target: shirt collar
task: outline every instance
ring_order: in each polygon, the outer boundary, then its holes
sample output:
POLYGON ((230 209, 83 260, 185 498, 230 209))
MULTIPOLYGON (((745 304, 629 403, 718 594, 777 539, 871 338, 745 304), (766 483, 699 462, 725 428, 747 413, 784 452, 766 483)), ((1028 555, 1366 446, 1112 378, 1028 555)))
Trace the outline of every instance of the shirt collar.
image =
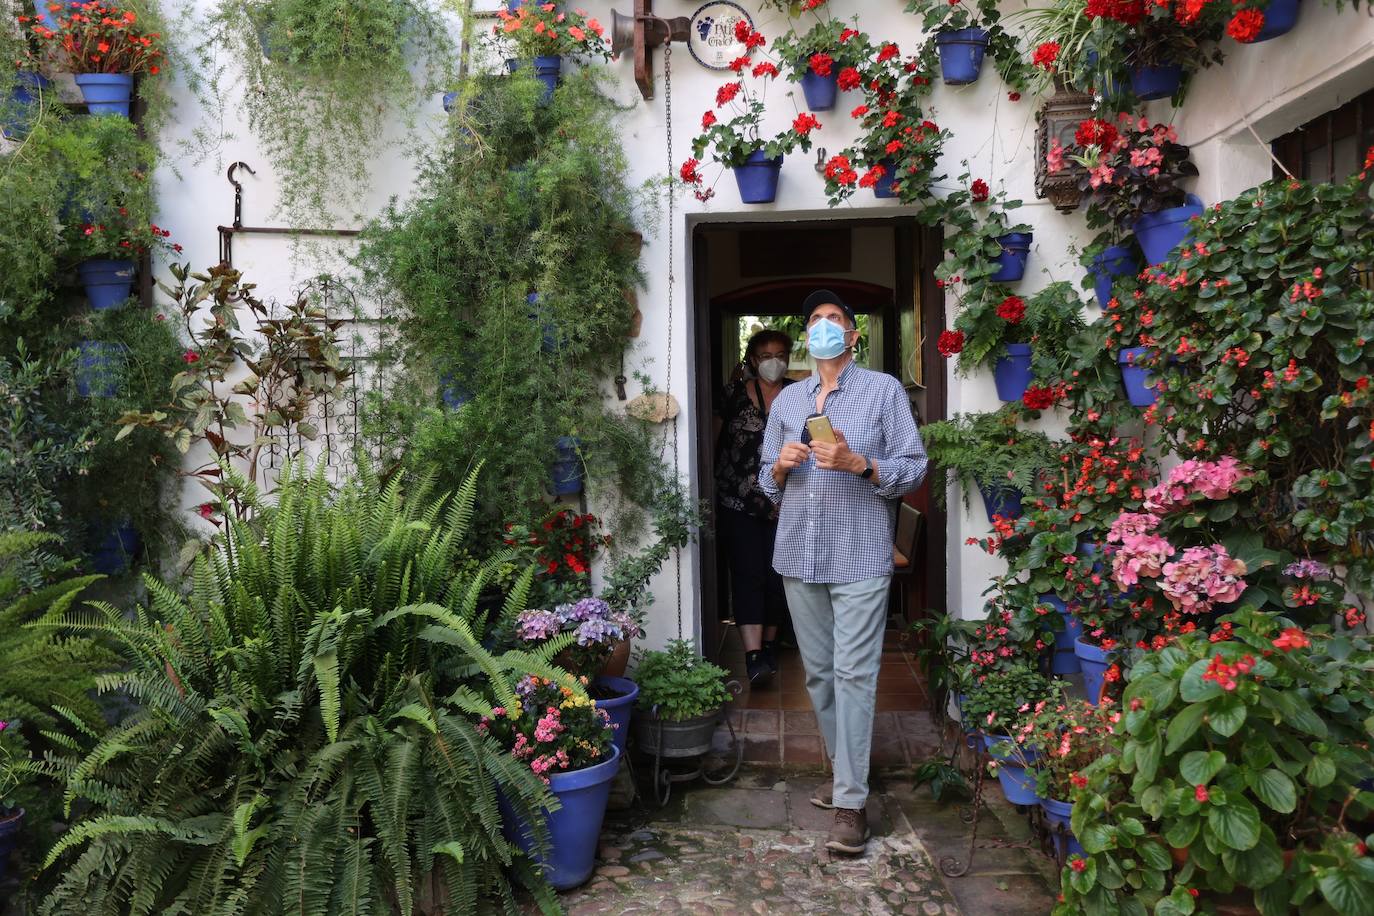
MULTIPOLYGON (((852 357, 837 378, 835 391, 842 390, 856 368, 856 364, 852 357)), ((813 395, 819 390, 821 383, 819 372, 815 370, 806 380, 807 389, 808 393, 813 395)))

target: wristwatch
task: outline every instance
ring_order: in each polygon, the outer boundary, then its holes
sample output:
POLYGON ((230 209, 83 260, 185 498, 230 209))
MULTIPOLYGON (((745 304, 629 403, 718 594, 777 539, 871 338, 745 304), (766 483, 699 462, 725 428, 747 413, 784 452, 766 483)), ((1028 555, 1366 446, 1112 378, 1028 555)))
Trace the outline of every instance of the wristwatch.
POLYGON ((871 458, 865 457, 866 469, 859 475, 866 480, 871 479, 875 470, 875 466, 871 458))

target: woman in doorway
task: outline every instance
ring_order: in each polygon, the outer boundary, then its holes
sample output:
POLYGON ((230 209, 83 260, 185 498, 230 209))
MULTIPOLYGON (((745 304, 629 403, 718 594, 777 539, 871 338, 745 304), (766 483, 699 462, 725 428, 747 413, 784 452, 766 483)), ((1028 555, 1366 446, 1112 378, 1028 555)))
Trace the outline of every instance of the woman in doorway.
POLYGON ((777 671, 776 650, 779 627, 786 623, 787 609, 781 578, 771 567, 777 524, 777 509, 758 487, 757 478, 763 434, 774 398, 793 380, 786 377, 793 340, 782 331, 764 330, 752 335, 746 346, 740 377, 726 385, 716 416, 715 478, 718 501, 717 526, 729 559, 732 609, 745 650, 747 676, 752 684, 764 683, 777 671))

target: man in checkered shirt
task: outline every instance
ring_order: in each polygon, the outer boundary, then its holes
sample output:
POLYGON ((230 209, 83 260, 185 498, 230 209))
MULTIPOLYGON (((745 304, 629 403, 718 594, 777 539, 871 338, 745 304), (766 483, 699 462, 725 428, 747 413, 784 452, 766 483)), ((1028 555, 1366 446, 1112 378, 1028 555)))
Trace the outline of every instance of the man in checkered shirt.
POLYGON ((807 685, 832 764, 833 785, 817 789, 811 803, 836 812, 826 848, 861 855, 868 835, 865 808, 876 691, 893 563, 892 551, 897 499, 919 486, 926 472, 927 458, 905 390, 895 377, 854 365, 852 351, 859 338, 854 311, 835 293, 821 289, 807 298, 802 309, 817 370, 807 381, 784 388, 775 401, 764 433, 759 479, 762 491, 781 506, 773 566, 781 574, 807 677, 807 685), (835 431, 836 443, 812 442, 804 430, 807 417, 825 413, 835 431))

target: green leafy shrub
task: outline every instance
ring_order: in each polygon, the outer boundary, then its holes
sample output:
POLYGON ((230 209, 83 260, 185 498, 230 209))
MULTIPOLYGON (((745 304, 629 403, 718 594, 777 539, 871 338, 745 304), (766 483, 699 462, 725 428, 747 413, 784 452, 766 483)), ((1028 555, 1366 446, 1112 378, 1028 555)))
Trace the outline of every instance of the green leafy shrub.
POLYGON ((724 683, 729 673, 702 658, 686 640, 672 640, 665 650, 644 652, 632 675, 640 690, 637 706, 645 711, 657 707, 658 717, 670 721, 681 721, 707 715, 720 709, 731 697, 724 683))
POLYGON ((1018 665, 1007 670, 998 672, 970 686, 960 708, 966 727, 980 729, 991 734, 1010 734, 1017 724, 1026 718, 1028 709, 1052 695, 1051 683, 1038 671, 1025 665, 1018 665))
MULTIPOLYGON (((476 912, 479 907, 514 907, 508 875, 536 891, 546 911, 557 909, 537 870, 501 838, 496 787, 534 824, 543 824, 536 811, 551 801, 538 777, 475 729, 475 719, 497 705, 515 708, 514 680, 527 671, 581 689, 547 661, 562 645, 554 640, 539 653, 489 654, 480 644, 486 621, 474 608, 484 580, 455 577, 455 552, 473 511, 474 480, 453 498, 435 498, 423 482, 407 494, 399 477, 383 486, 370 473, 332 493, 322 469, 311 477, 294 471, 282 481, 274 505, 257 507, 251 522, 230 514, 210 554, 197 559, 184 593, 148 576, 149 603, 130 616, 103 603, 80 626, 116 643, 127 669, 100 684, 138 700, 138 709, 104 736, 45 765, 67 798, 72 827, 47 857, 58 879, 44 906, 47 913, 237 913, 476 912)), ((505 605, 508 614, 520 609, 528 575, 505 605)))
MULTIPOLYGON (((1031 491, 1040 472, 1056 466, 1058 453, 1053 444, 1043 433, 1020 429, 1017 424, 1019 412, 1015 404, 994 412, 975 414, 957 414, 952 419, 926 424, 921 430, 928 456, 934 470, 946 476, 947 483, 962 483, 966 502, 972 492, 980 488, 1014 487, 1025 492, 1031 491)), ((946 487, 934 487, 937 499, 943 501, 946 487)))

